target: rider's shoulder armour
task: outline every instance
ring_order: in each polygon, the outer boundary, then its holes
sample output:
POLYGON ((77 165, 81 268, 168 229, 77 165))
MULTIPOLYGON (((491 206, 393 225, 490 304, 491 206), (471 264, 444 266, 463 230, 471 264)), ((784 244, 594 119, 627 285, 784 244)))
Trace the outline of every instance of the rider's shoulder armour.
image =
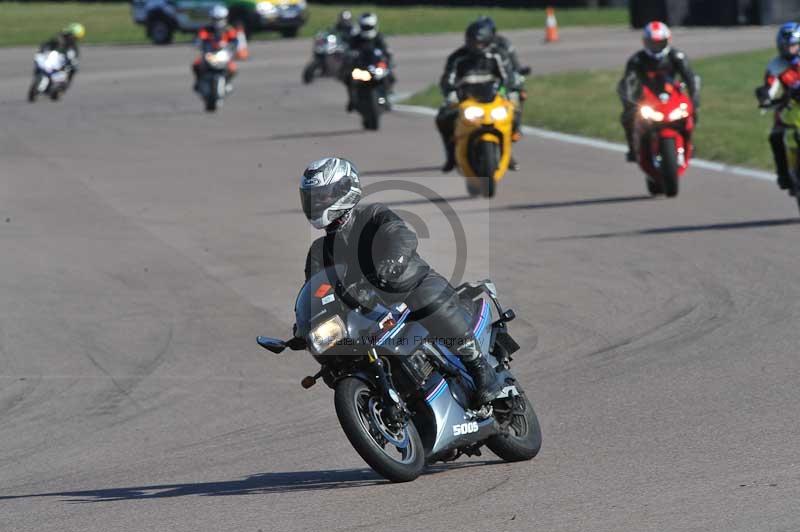
POLYGON ((768 63, 767 70, 768 74, 775 76, 778 76, 784 72, 792 66, 787 60, 779 56, 777 56, 768 63))

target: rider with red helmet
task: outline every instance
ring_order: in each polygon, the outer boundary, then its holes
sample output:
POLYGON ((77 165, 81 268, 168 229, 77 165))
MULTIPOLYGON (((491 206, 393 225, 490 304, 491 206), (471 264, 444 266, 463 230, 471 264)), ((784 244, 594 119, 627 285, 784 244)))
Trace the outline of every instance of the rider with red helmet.
POLYGON ((617 90, 623 106, 621 122, 625 131, 628 147, 627 160, 633 163, 636 159, 635 149, 632 145, 634 121, 643 83, 650 79, 661 77, 672 80, 678 75, 686 86, 689 95, 694 103, 696 121, 696 113, 699 106, 699 89, 696 77, 690 67, 686 54, 671 46, 671 32, 668 26, 662 22, 652 21, 645 26, 643 34, 643 49, 631 56, 627 62, 624 74, 618 85, 617 90))
POLYGON ((767 107, 777 104, 773 128, 769 136, 769 142, 772 149, 776 168, 778 186, 782 189, 789 189, 790 179, 783 138, 786 127, 780 119, 780 112, 788 102, 793 92, 800 90, 800 24, 793 22, 787 22, 779 28, 776 38, 778 55, 768 64, 764 79, 764 84, 755 91, 760 106, 767 107))

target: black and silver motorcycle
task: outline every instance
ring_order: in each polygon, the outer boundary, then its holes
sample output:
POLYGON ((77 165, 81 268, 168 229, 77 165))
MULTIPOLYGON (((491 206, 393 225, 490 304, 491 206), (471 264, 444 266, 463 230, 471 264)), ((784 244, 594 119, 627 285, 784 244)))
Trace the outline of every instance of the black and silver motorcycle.
POLYGON ((347 46, 337 33, 328 31, 320 31, 315 35, 312 50, 313 55, 311 60, 306 66, 303 71, 302 79, 305 84, 309 84, 317 77, 339 77, 343 66, 347 50, 347 46))
POLYGON ((195 88, 204 102, 206 111, 214 112, 221 106, 226 96, 232 89, 228 82, 227 77, 228 66, 233 59, 234 53, 232 47, 226 46, 217 50, 203 52, 201 60, 201 70, 195 88))
POLYGON ((363 51, 356 56, 350 72, 351 94, 356 109, 361 114, 363 127, 369 130, 379 130, 380 117, 382 113, 390 110, 389 94, 391 89, 390 84, 392 77, 391 66, 382 50, 375 48, 363 51))
POLYGON ((507 332, 507 324, 516 316, 511 309, 504 310, 498 301, 495 286, 489 281, 462 284, 457 289, 466 309, 473 314, 473 332, 504 387, 498 399, 478 409, 471 408, 469 400, 474 387, 469 373, 444 340, 428 341, 429 333, 420 323, 409 320, 410 311, 405 303, 386 304, 367 281, 343 287, 341 268, 328 268, 313 276, 301 289, 295 304, 296 326, 294 337, 287 341, 261 336, 257 340, 262 347, 278 354, 285 349, 308 350, 321 365, 319 372, 302 380, 301 385, 309 389, 320 377, 334 392, 335 411, 345 434, 357 452, 377 473, 394 482, 411 481, 418 477, 427 463, 454 460, 463 455, 479 455, 484 444, 506 462, 529 460, 538 454, 541 444, 540 426, 531 402, 510 370, 512 356, 520 347, 507 332), (492 305, 497 309, 498 318, 492 317, 492 305))

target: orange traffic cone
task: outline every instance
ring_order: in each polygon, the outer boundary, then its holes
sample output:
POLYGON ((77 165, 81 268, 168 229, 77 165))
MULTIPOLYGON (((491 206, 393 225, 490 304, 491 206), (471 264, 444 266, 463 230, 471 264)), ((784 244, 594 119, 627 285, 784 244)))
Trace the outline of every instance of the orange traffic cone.
POLYGON ((237 46, 236 55, 238 59, 245 60, 249 57, 249 52, 247 40, 245 31, 243 26, 240 23, 237 27, 237 46))
POLYGON ((546 27, 545 42, 556 42, 559 40, 557 20, 556 19, 555 12, 553 7, 546 7, 546 27))

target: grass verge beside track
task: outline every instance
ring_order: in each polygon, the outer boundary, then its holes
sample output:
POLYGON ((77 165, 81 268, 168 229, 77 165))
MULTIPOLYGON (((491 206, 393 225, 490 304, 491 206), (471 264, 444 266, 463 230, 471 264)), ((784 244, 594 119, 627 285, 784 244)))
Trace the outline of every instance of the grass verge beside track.
MULTIPOLYGON (((769 169, 773 168, 771 154, 766 138, 772 123, 771 113, 763 116, 757 110, 753 90, 760 82, 766 64, 774 54, 774 49, 707 58, 693 62, 694 69, 702 78, 701 103, 698 128, 694 136, 698 157, 727 163, 769 169)), ((622 73, 624 58, 620 58, 620 69, 616 72, 607 70, 563 73, 532 77, 526 83, 528 94, 524 115, 524 124, 552 130, 624 142, 624 137, 619 121, 621 106, 615 92, 616 84, 622 73)), ((441 98, 437 87, 432 87, 411 97, 404 103, 434 107, 440 106, 441 98)))
MULTIPOLYGON (((133 23, 128 2, 120 3, 32 2, 0 2, 0 21, 4 30, 0 35, 0 46, 39 44, 69 22, 78 21, 87 27, 86 43, 147 43, 143 27, 133 23)), ((415 6, 409 7, 393 7, 360 5, 352 9, 357 13, 368 10, 376 10, 381 20, 381 28, 387 35, 462 32, 467 24, 481 14, 492 15, 501 29, 510 29, 531 27, 544 28, 545 11, 538 9, 484 8, 456 7, 444 8, 415 6)), ((564 9, 557 12, 560 26, 581 25, 627 25, 627 11, 623 9, 564 9)), ((299 35, 307 37, 332 24, 345 5, 313 5, 309 7, 310 18, 299 35)), ((176 41, 187 41, 192 37, 186 34, 176 34, 176 41)), ((276 33, 259 33, 256 38, 275 38, 276 33)))

